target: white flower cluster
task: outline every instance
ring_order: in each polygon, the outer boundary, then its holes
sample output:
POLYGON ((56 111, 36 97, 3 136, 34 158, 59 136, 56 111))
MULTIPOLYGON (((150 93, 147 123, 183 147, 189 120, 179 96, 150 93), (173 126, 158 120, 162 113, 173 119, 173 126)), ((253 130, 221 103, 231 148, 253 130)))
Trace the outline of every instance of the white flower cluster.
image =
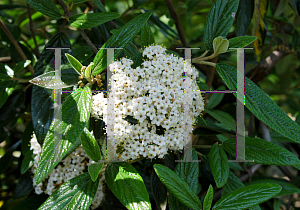
MULTIPOLYGON (((57 165, 43 181, 36 185, 35 178, 36 170, 39 158, 41 151, 41 147, 37 140, 37 139, 34 133, 31 140, 30 150, 33 150, 33 154, 35 155, 34 160, 34 164, 32 168, 32 171, 34 175, 33 180, 33 185, 35 189, 35 194, 47 193, 45 194, 51 195, 60 185, 81 174, 85 171, 90 164, 94 162, 88 157, 84 150, 82 146, 80 146, 75 150, 66 158, 62 162, 62 164, 57 165)), ((105 178, 104 174, 102 174, 96 194, 93 200, 91 205, 91 209, 96 209, 100 204, 104 198, 103 187, 103 182, 105 178)))
POLYGON ((103 119, 106 124, 113 122, 114 141, 117 146, 117 153, 121 160, 135 159, 141 156, 151 158, 157 157, 162 159, 169 149, 174 150, 182 150, 188 139, 185 134, 192 132, 192 125, 195 121, 195 117, 199 116, 204 108, 203 100, 196 81, 198 74, 197 70, 182 58, 178 58, 172 54, 166 54, 166 49, 159 45, 146 47, 143 52, 143 56, 149 58, 142 63, 142 67, 132 68, 133 61, 129 59, 123 58, 119 61, 113 62, 109 67, 113 74, 110 83, 112 87, 112 91, 107 99, 103 93, 93 95, 92 114, 96 119, 103 119), (137 123, 132 123, 129 118, 137 120, 137 123), (110 104, 111 97, 113 101, 112 107, 110 104))

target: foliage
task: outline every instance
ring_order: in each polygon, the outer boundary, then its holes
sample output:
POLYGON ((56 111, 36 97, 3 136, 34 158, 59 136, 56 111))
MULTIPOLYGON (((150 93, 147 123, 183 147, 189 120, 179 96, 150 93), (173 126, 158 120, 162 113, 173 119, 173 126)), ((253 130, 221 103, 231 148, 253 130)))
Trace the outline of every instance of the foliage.
MULTIPOLYGON (((105 199, 97 209, 205 209, 286 209, 299 203, 298 197, 292 194, 299 193, 300 165, 300 117, 299 54, 300 0, 213 0, 173 0, 128 0, 109 1, 91 0, 0 0, 0 175, 1 209, 89 209, 97 193, 97 187, 105 177, 105 199), (132 68, 137 69, 150 57, 143 56, 142 50, 153 44, 165 45, 168 53, 179 59, 184 57, 186 52, 178 48, 186 47, 201 48, 192 52, 192 62, 199 74, 198 85, 205 99, 205 109, 193 125, 193 144, 191 150, 170 151, 162 158, 149 159, 141 157, 135 160, 116 162, 105 159, 109 152, 108 128, 103 120, 96 120, 92 115, 93 91, 107 90, 109 53, 114 47, 114 61, 125 57, 133 61, 132 68), (51 195, 37 195, 32 186, 40 183, 81 144, 90 163, 83 173, 58 186, 51 195), (245 151, 244 160, 236 162, 237 148, 236 136, 244 135, 245 151), (237 51, 240 47, 245 49, 245 74, 236 70, 237 51), (34 167, 36 155, 30 142, 34 134, 42 147, 38 162, 34 167), (60 71, 55 68, 56 56, 53 48, 64 48, 61 52, 61 81, 56 79, 60 71), (239 127, 235 119, 240 117, 236 109, 237 104, 244 104, 244 126, 239 127), (245 90, 242 95, 236 81, 245 75, 245 90), (62 91, 61 107, 55 107, 59 87, 62 91), (62 111, 61 120, 55 118, 57 110, 62 111), (62 135, 57 135, 57 130, 62 131, 62 135)), ((138 120, 129 115, 124 119, 131 125, 137 124, 138 120)))

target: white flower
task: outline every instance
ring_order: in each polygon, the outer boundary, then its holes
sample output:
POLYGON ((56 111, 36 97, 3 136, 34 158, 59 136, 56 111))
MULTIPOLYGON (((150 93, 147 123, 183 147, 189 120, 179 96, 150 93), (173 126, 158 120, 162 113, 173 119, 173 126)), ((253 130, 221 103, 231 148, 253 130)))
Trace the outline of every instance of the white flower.
POLYGON ((193 128, 192 125, 195 121, 195 117, 199 116, 204 108, 203 100, 196 81, 198 74, 197 70, 182 58, 179 58, 165 53, 166 49, 159 45, 146 47, 143 52, 143 56, 147 57, 140 67, 134 69, 130 68, 133 63, 131 60, 124 58, 111 64, 114 69, 113 76, 116 94, 113 95, 114 99, 114 104, 108 104, 102 99, 103 95, 96 97, 93 96, 92 115, 98 119, 103 119, 106 123, 114 117, 116 122, 111 131, 118 139, 115 143, 122 149, 119 155, 122 160, 136 159, 140 156, 151 158, 157 157, 162 158, 167 152, 169 148, 173 150, 181 150, 188 140, 183 141, 186 132, 191 132, 193 128), (131 126, 132 120, 128 122, 124 120, 128 115, 136 120, 137 124, 131 126), (113 105, 114 114, 109 116, 106 110, 113 105))

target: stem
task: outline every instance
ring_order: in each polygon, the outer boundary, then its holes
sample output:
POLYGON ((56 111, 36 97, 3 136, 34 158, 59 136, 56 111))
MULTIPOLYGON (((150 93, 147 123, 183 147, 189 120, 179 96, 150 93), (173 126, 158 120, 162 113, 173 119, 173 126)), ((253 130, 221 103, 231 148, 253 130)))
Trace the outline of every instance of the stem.
MULTIPOLYGON (((193 148, 210 148, 213 146, 211 145, 192 145, 193 148)), ((219 144, 220 146, 223 144, 219 144)))
POLYGON ((216 63, 204 61, 200 61, 199 63, 198 61, 198 64, 202 64, 214 67, 216 67, 216 63))
MULTIPOLYGON (((88 37, 83 30, 84 29, 80 29, 78 28, 79 33, 80 33, 83 38, 87 43, 95 54, 97 54, 98 50, 88 37)), ((67 14, 67 19, 70 19, 68 18, 72 16, 72 15, 68 9, 67 8, 67 7, 62 0, 58 0, 59 3, 62 7, 65 13, 66 16, 67 14)))
POLYGON ((170 13, 171 17, 174 19, 176 28, 178 32, 178 34, 182 43, 184 47, 188 47, 185 37, 185 36, 182 29, 180 22, 173 5, 171 1, 169 0, 165 0, 166 3, 170 13))
POLYGON ((204 58, 202 57, 206 56, 209 51, 207 50, 198 58, 204 58))
POLYGON ((35 53, 38 59, 40 56, 40 52, 39 52, 37 43, 34 30, 32 19, 31 14, 30 6, 27 2, 27 7, 29 20, 30 30, 34 41, 35 47, 35 53))
MULTIPOLYGON (((23 60, 25 61, 28 60, 26 56, 21 48, 15 39, 7 28, 4 24, 0 18, 0 26, 9 38, 13 44, 23 60)), ((28 66, 29 71, 30 71, 33 77, 34 74, 34 70, 30 63, 28 66)))
POLYGON ((27 83, 31 80, 27 79, 24 79, 16 77, 13 77, 12 80, 17 81, 20 83, 27 83))

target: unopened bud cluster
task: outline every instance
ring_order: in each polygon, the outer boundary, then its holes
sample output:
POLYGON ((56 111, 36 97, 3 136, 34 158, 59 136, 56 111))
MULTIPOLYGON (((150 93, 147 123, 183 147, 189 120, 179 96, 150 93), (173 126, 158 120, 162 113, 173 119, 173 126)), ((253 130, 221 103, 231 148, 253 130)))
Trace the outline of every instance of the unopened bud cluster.
POLYGON ((188 139, 188 134, 192 132, 194 122, 196 117, 200 115, 204 108, 203 100, 196 81, 198 74, 197 70, 182 58, 177 57, 172 54, 167 54, 166 49, 159 45, 146 47, 142 54, 148 58, 143 62, 141 67, 132 68, 133 61, 126 58, 113 62, 109 67, 113 74, 110 83, 112 89, 107 98, 102 92, 93 96, 92 114, 95 118, 104 120, 105 124, 113 123, 114 140, 117 147, 117 153, 121 160, 136 159, 140 157, 155 158, 153 157, 163 158, 168 150, 182 150, 188 139))

